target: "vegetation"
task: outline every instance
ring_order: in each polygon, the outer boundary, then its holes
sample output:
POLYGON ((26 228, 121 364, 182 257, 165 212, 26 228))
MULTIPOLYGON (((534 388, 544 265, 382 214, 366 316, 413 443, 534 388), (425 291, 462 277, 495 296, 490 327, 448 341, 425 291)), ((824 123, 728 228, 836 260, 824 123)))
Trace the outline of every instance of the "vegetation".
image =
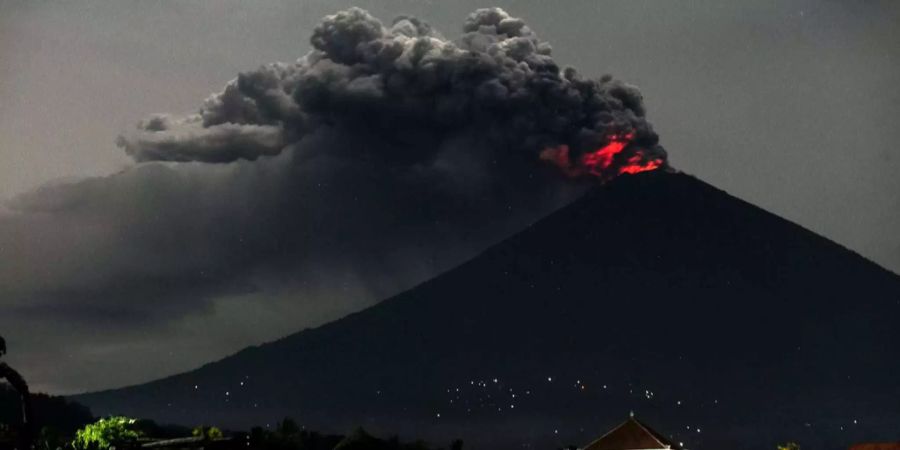
MULTIPOLYGON (((252 429, 247 437, 249 446, 255 449, 278 450, 432 450, 424 441, 402 442, 396 436, 385 439, 378 438, 373 436, 360 427, 346 436, 334 435, 327 435, 302 429, 291 418, 286 418, 276 426, 274 431, 270 431, 257 427, 252 429)), ((448 447, 452 450, 462 450, 464 441, 456 440, 448 447)))
MULTIPOLYGON (((41 430, 45 428, 49 428, 60 434, 67 436, 74 436, 76 430, 95 420, 94 416, 88 408, 80 404, 68 400, 63 397, 55 396, 39 393, 30 393, 30 400, 32 411, 32 426, 34 430, 41 430)), ((0 384, 0 423, 13 425, 21 423, 22 410, 21 410, 19 394, 8 385, 0 384)))
MULTIPOLYGON (((21 428, 19 432, 19 446, 26 448, 30 448, 32 444, 32 418, 30 396, 28 385, 23 377, 15 370, 0 360, 0 380, 6 380, 18 394, 21 414, 21 428)), ((0 335, 0 359, 7 353, 6 343, 4 338, 0 335)))
MULTIPOLYGON (((207 441, 217 441, 220 445, 210 448, 229 449, 247 448, 265 450, 433 450, 424 441, 402 442, 396 437, 381 439, 371 435, 360 427, 347 436, 323 434, 303 429, 293 419, 285 418, 271 431, 256 426, 248 433, 238 433, 228 438, 222 430, 214 426, 201 425, 194 428, 190 433, 194 437, 200 437, 207 441)), ((109 417, 92 423, 77 431, 73 440, 68 446, 65 439, 48 428, 43 431, 36 450, 59 450, 67 448, 74 450, 108 450, 113 447, 121 449, 136 448, 141 441, 179 437, 184 437, 188 430, 181 427, 162 427, 151 421, 144 421, 123 417, 109 417)), ((462 450, 464 444, 460 439, 449 444, 449 450, 462 450)))
POLYGON ((796 443, 792 442, 789 442, 789 443, 778 445, 778 450, 800 450, 800 446, 796 443))
POLYGON ((210 427, 201 425, 197 427, 192 430, 192 436, 197 437, 203 437, 204 439, 211 440, 220 439, 224 436, 222 430, 214 426, 210 427))
POLYGON ((127 446, 136 442, 143 434, 136 426, 137 420, 120 416, 113 416, 115 417, 104 418, 77 431, 75 438, 72 442, 72 447, 76 450, 107 450, 113 446, 127 446))

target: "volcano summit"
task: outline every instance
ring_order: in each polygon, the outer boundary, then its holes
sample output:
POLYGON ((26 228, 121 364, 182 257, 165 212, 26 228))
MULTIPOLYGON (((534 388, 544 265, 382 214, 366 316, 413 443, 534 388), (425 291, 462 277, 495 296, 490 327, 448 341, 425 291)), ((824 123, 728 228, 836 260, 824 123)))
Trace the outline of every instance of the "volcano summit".
POLYGON ((362 312, 240 353, 190 372, 138 386, 76 396, 97 414, 121 413, 170 421, 245 426, 270 423, 289 414, 308 427, 341 430, 356 426, 444 440, 460 436, 475 448, 549 447, 585 443, 620 420, 624 411, 634 410, 689 448, 773 449, 776 443, 794 439, 816 449, 839 449, 861 439, 896 438, 875 434, 900 421, 900 327, 900 278, 840 246, 687 175, 656 171, 619 177, 452 270, 362 312))

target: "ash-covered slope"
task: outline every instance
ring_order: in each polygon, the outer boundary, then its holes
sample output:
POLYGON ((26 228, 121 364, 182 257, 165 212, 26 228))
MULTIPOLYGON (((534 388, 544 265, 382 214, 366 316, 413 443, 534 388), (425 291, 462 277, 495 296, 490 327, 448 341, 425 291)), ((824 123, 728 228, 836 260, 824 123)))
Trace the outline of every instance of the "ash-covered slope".
POLYGON ((900 279, 851 251, 686 175, 659 172, 620 177, 449 272, 357 314, 238 354, 188 373, 134 387, 76 396, 98 414, 120 413, 185 424, 214 423, 229 426, 265 425, 289 414, 311 428, 343 431, 353 426, 426 437, 441 443, 456 436, 466 439, 467 447, 493 448, 529 445, 535 448, 586 443, 621 420, 630 409, 687 448, 774 448, 775 442, 791 440, 819 449, 844 448, 853 441, 898 438, 884 433, 900 422, 900 279))

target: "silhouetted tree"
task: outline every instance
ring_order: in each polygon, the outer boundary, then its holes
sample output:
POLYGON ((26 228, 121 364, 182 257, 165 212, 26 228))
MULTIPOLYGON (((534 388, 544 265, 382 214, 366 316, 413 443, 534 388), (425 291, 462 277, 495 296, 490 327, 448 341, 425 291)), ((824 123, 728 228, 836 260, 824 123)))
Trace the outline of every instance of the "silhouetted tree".
POLYGON ((42 427, 40 431, 37 435, 35 446, 35 450, 59 450, 65 448, 68 443, 64 436, 62 435, 56 430, 50 427, 42 427))
MULTIPOLYGON (((22 421, 21 444, 22 448, 29 449, 32 444, 32 432, 31 428, 32 420, 32 416, 29 389, 25 380, 20 374, 5 363, 0 360, 0 380, 5 379, 19 395, 22 414, 22 421)), ((4 338, 0 335, 0 358, 5 355, 7 350, 4 338)))
POLYGON ((278 425, 277 430, 283 437, 290 437, 295 435, 300 432, 300 428, 297 424, 293 419, 289 417, 285 417, 278 425))
POLYGON ((133 429, 143 436, 148 436, 161 439, 170 439, 183 437, 192 433, 193 429, 189 427, 169 424, 161 425, 150 419, 137 419, 133 425, 133 429))
POLYGON ((387 446, 385 442, 378 439, 366 432, 363 428, 359 427, 349 434, 334 447, 334 450, 385 450, 387 446))

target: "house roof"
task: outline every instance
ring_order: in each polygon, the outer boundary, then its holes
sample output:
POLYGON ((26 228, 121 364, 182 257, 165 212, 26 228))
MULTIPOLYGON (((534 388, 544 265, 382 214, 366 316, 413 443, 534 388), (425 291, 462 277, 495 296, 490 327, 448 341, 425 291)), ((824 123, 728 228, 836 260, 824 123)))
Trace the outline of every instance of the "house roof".
POLYGON ((584 447, 584 450, 646 450, 669 449, 679 450, 682 448, 674 443, 646 425, 636 419, 632 416, 615 428, 599 438, 584 447))

